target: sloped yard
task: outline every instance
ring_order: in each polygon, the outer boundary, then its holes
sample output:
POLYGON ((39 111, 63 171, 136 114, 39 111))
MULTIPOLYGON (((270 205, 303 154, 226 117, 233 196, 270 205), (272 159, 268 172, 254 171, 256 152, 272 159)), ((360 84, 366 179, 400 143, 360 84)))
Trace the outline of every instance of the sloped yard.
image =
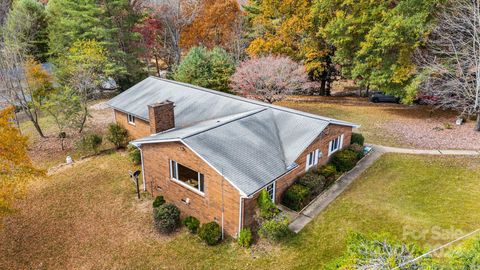
POLYGON ((366 98, 344 97, 309 97, 293 96, 287 101, 280 102, 279 105, 312 113, 356 123, 361 125, 360 131, 366 138, 366 142, 391 146, 431 149, 480 149, 480 132, 474 132, 474 121, 469 121, 464 125, 456 126, 455 122, 457 114, 451 111, 435 110, 428 106, 408 106, 396 104, 375 104, 368 102, 366 98))
MULTIPOLYGON (((266 269, 318 269, 341 254, 345 247, 345 237, 349 231, 370 232, 388 232, 401 239, 405 228, 411 231, 431 230, 434 225, 447 229, 451 227, 466 232, 480 227, 480 160, 461 157, 444 157, 393 155, 384 156, 296 237, 280 245, 257 244, 252 251, 239 248, 234 241, 227 241, 216 247, 208 247, 183 229, 171 236, 162 236, 153 231, 151 224, 151 198, 145 197, 140 201, 136 201, 133 183, 129 180, 127 171, 134 168, 124 153, 114 153, 95 158, 53 175, 44 181, 34 182, 27 197, 18 203, 18 211, 5 219, 0 234, 0 269, 241 269, 249 268, 266 269)), ((437 240, 428 233, 424 238, 419 239, 408 237, 404 240, 430 245, 446 242, 445 238, 437 240)))

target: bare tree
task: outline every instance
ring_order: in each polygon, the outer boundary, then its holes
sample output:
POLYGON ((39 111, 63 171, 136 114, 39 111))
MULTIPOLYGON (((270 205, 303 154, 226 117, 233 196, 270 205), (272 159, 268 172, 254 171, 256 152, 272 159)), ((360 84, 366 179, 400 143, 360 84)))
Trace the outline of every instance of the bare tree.
POLYGON ((475 130, 480 131, 480 2, 476 0, 451 0, 438 10, 437 23, 430 34, 426 48, 420 51, 418 59, 423 70, 424 79, 420 86, 422 93, 433 96, 436 106, 455 110, 466 116, 477 115, 477 121, 475 130))
POLYGON ((304 67, 300 64, 295 62, 288 57, 274 56, 269 56, 248 60, 242 62, 231 79, 231 88, 236 92, 242 95, 259 99, 265 102, 271 103, 282 100, 288 95, 300 90, 304 90, 308 85, 308 78, 304 67))
POLYGON ((2 25, 5 20, 9 10, 12 3, 12 1, 10 0, 1 0, 0 3, 0 25, 2 25))
POLYGON ((15 15, 9 14, 9 19, 2 28, 2 37, 0 40, 0 98, 4 100, 16 108, 20 107, 32 123, 40 136, 45 137, 39 123, 39 104, 34 99, 34 89, 28 83, 26 79, 26 72, 25 65, 27 58, 28 47, 33 36, 29 30, 33 22, 32 19, 24 14, 18 13, 14 19, 10 17, 15 15))
POLYGON ((181 57, 181 50, 180 43, 182 31, 189 25, 192 23, 199 12, 201 7, 201 0, 151 0, 151 6, 154 11, 156 17, 161 20, 161 21, 166 33, 165 38, 166 38, 165 43, 169 48, 174 63, 179 64, 181 57))

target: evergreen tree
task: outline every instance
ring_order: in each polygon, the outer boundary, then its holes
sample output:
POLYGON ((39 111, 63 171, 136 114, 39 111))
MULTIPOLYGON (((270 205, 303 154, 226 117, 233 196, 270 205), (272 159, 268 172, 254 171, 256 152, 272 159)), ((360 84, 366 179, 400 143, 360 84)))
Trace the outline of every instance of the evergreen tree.
POLYGON ((47 7, 49 22, 48 30, 49 34, 49 44, 51 49, 52 57, 56 59, 67 52, 74 42, 81 40, 95 39, 106 49, 108 58, 114 69, 114 78, 121 88, 124 89, 139 80, 143 75, 143 67, 138 59, 140 51, 134 44, 134 40, 138 38, 136 33, 133 31, 133 27, 140 18, 140 12, 127 0, 112 0, 108 1, 94 0, 80 0, 76 1, 68 0, 50 0, 47 7))
POLYGON ((181 62, 179 66, 175 70, 173 77, 175 80, 192 84, 225 92, 229 92, 229 81, 231 76, 235 70, 234 62, 228 53, 224 50, 220 48, 214 48, 213 50, 209 51, 203 47, 193 47, 181 62))
POLYGON ((46 14, 44 5, 35 0, 20 0, 14 2, 13 6, 6 19, 5 24, 2 30, 2 34, 5 45, 10 47, 15 46, 24 54, 34 57, 36 61, 46 62, 48 53, 47 30, 46 32, 47 25, 46 14))

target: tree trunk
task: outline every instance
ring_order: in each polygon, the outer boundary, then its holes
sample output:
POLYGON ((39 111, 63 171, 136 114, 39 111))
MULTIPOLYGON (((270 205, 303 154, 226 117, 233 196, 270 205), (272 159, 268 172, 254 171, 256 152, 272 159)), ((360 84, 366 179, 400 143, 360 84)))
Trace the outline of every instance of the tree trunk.
POLYGON ((154 54, 156 67, 157 75, 158 76, 160 77, 160 70, 159 66, 158 57, 156 54, 154 54))
POLYGON ((331 86, 330 79, 327 79, 326 81, 325 96, 331 96, 331 86))
POLYGON ((41 128, 38 123, 38 119, 37 121, 31 120, 31 121, 33 124, 35 128, 39 135, 43 138, 45 138, 45 137, 41 128))
POLYGON ((477 112, 477 116, 475 128, 475 131, 480 131, 480 112, 477 112))
POLYGON ((321 85, 319 94, 321 95, 319 96, 326 96, 326 80, 321 80, 321 85))
POLYGON ((86 122, 88 114, 88 110, 85 106, 84 110, 84 114, 82 119, 82 123, 81 121, 80 126, 79 133, 82 133, 83 131, 84 126, 86 122))
POLYGON ((368 98, 369 94, 369 85, 367 85, 366 88, 366 95, 368 98))

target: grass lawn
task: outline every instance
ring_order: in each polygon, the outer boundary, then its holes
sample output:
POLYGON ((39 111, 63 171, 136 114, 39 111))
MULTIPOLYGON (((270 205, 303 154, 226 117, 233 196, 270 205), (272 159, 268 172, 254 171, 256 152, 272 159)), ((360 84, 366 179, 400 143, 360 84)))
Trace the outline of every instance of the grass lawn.
MULTIPOLYGON (((259 269, 318 269, 344 251, 346 234, 350 231, 371 232, 388 232, 401 238, 404 226, 409 226, 411 230, 429 229, 436 225, 445 228, 455 227, 466 232, 480 226, 480 160, 460 157, 440 157, 397 155, 386 155, 376 163, 355 183, 297 236, 281 245, 257 244, 252 251, 237 247, 234 241, 227 241, 217 247, 208 247, 183 229, 171 236, 161 236, 152 229, 151 208, 151 199, 146 196, 140 202, 135 199, 134 187, 127 175, 128 169, 134 169, 125 153, 114 153, 98 157, 57 173, 44 180, 33 183, 27 197, 18 203, 17 212, 5 218, 0 233, 0 269, 69 269, 73 268, 94 269, 243 269, 253 267, 259 269)), ((418 243, 432 245, 447 241, 439 241, 428 235, 423 239, 419 239, 418 243)))

